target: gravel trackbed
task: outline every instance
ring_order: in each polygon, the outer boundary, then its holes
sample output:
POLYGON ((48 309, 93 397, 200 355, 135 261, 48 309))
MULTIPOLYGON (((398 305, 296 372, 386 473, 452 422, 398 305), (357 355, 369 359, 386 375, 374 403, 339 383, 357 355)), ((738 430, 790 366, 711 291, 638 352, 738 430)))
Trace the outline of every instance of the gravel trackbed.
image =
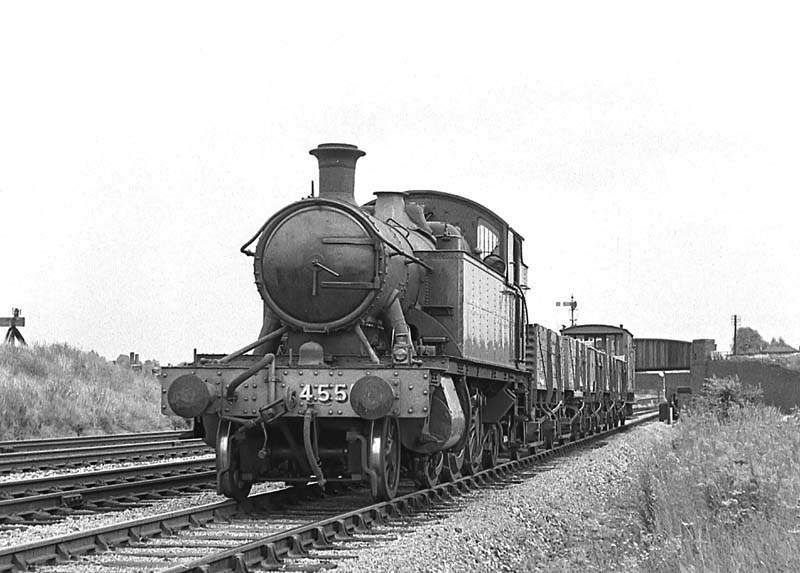
POLYGON ((532 479, 500 489, 473 494, 459 511, 441 514, 421 523, 414 517, 400 527, 395 520, 388 525, 387 539, 355 553, 356 557, 341 564, 336 570, 348 573, 386 571, 414 572, 583 571, 634 571, 643 551, 632 542, 637 516, 633 507, 623 504, 627 498, 617 493, 623 488, 635 487, 636 479, 628 473, 638 449, 661 442, 670 431, 670 426, 652 422, 611 437, 588 451, 579 450, 566 457, 547 461, 543 470, 532 479))

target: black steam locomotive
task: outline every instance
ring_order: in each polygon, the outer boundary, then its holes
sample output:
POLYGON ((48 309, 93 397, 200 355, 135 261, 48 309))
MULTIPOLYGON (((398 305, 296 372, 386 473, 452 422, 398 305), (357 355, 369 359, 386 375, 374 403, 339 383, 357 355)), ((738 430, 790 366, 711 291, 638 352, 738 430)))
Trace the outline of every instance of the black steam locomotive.
POLYGON ((216 449, 218 492, 240 500, 248 495, 252 484, 265 481, 300 482, 368 481, 376 501, 393 498, 403 471, 424 487, 495 465, 501 451, 513 456, 625 421, 633 399, 631 334, 623 329, 581 331, 583 342, 528 323, 525 301, 527 270, 522 254, 523 238, 488 208, 463 197, 435 191, 377 192, 375 200, 361 207, 354 200, 354 166, 364 152, 348 144, 324 144, 310 151, 319 161, 319 196, 304 199, 279 210, 241 250, 254 258, 255 280, 264 304, 263 327, 256 341, 229 355, 196 355, 189 366, 162 369, 162 412, 195 419, 196 432, 216 449))

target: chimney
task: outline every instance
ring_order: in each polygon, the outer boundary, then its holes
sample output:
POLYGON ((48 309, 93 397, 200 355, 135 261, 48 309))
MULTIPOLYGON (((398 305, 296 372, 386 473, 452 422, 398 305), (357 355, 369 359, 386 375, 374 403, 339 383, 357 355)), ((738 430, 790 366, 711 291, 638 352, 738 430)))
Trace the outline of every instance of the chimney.
POLYGON ((366 154, 354 145, 337 143, 321 144, 308 152, 318 158, 319 166, 319 197, 340 200, 357 206, 354 196, 354 178, 356 160, 366 154))

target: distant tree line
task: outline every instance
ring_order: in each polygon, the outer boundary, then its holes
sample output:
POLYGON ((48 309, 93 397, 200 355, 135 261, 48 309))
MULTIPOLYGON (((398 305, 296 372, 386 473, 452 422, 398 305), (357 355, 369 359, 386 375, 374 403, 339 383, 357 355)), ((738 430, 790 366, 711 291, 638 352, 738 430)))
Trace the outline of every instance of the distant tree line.
POLYGON ((749 327, 738 327, 736 335, 736 339, 735 354, 757 354, 775 352, 791 352, 796 350, 786 343, 782 337, 774 338, 768 342, 761 336, 757 330, 749 327))

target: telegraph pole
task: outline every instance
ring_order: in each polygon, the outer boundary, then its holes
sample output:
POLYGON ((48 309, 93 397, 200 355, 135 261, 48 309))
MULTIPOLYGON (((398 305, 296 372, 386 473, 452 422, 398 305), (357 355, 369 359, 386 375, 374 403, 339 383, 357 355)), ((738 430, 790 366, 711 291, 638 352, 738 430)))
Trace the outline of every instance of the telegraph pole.
POLYGON ((732 315, 733 333, 733 355, 735 356, 737 353, 737 333, 739 324, 741 320, 741 316, 734 314, 732 315))
POLYGON ((22 345, 26 345, 26 341, 18 329, 18 327, 25 327, 25 318, 20 315, 20 309, 16 308, 12 308, 12 317, 6 317, 0 318, 0 326, 10 326, 5 336, 4 342, 13 346, 18 342, 22 345))
POLYGON ((575 326, 576 320, 574 316, 577 306, 577 302, 572 294, 570 301, 562 302, 556 302, 556 306, 564 306, 570 308, 570 326, 575 326))

